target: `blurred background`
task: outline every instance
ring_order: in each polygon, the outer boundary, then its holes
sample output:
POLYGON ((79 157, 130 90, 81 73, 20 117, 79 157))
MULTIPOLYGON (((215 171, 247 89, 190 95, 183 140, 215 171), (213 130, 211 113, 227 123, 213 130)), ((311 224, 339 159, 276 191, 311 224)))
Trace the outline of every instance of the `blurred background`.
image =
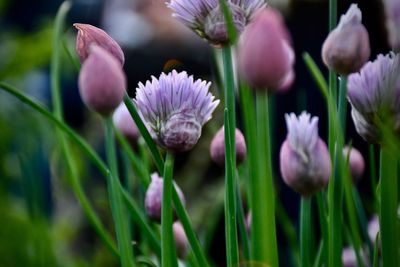
MULTIPOLYGON (((0 91, 0 267, 31 266, 118 266, 117 262, 101 242, 85 218, 68 182, 65 166, 55 139, 53 127, 47 121, 9 95, 0 91)), ((76 22, 93 24, 104 29, 122 46, 126 56, 125 71, 127 75, 129 93, 133 98, 137 84, 172 69, 185 70, 196 77, 214 81, 212 91, 218 96, 222 90, 216 64, 215 53, 207 43, 173 19, 163 0, 76 0, 68 15, 67 30, 63 36, 64 50, 73 52, 76 32, 72 25, 76 22)), ((273 96, 272 104, 273 124, 273 154, 275 178, 279 201, 277 209, 278 240, 280 247, 281 266, 292 266, 296 256, 289 252, 288 241, 297 239, 298 195, 281 182, 277 161, 280 146, 286 135, 284 113, 306 110, 320 119, 319 127, 321 137, 326 140, 327 118, 323 100, 302 60, 302 52, 309 52, 323 71, 328 74, 321 61, 320 50, 328 32, 328 0, 270 0, 269 4, 279 9, 283 14, 291 34, 296 56, 296 81, 289 92, 273 96), (287 224, 285 218, 290 218, 293 224, 287 224)), ((0 0, 0 80, 9 82, 46 105, 51 103, 49 67, 52 49, 52 33, 54 17, 62 1, 38 0, 33 1, 13 0, 0 0)), ((201 139, 193 151, 178 156, 175 171, 175 179, 186 195, 187 208, 197 231, 216 266, 225 266, 223 210, 223 169, 211 162, 209 155, 209 145, 214 134, 223 125, 221 104, 213 119, 205 127, 201 139)), ((62 91, 65 116, 68 124, 81 134, 104 157, 101 119, 95 114, 91 113, 82 105, 77 88, 77 71, 65 52, 62 67, 62 91)), ((389 52, 381 0, 357 1, 339 0, 338 14, 343 14, 352 2, 358 3, 363 13, 363 22, 369 32, 373 59, 380 53, 389 52)), ((104 180, 87 159, 79 162, 79 173, 91 202, 108 229, 112 232, 112 222, 108 205, 108 196, 104 180)), ((368 161, 367 144, 357 135, 348 113, 347 142, 359 149, 368 161)), ((373 216, 369 177, 365 175, 358 186, 369 217, 373 216)), ((246 173, 239 170, 241 183, 246 183, 246 173)), ((75 158, 83 157, 80 150, 75 149, 75 158)), ((138 200, 144 193, 138 189, 138 200)), ((240 117, 237 126, 241 128, 240 117)))

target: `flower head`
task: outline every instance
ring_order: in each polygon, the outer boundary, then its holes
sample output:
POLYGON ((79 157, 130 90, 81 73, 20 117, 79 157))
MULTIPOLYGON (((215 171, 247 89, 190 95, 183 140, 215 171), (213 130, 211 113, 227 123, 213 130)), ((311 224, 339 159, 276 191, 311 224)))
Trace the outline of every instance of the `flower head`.
POLYGON ((173 232, 175 243, 177 254, 181 259, 185 258, 188 252, 189 246, 188 240, 186 234, 182 225, 180 222, 176 222, 174 223, 173 224, 173 232))
POLYGON ((366 29, 361 22, 362 18, 361 10, 358 8, 356 4, 352 4, 346 14, 342 15, 338 25, 328 36, 323 45, 322 52, 322 57, 325 64, 331 69, 342 75, 347 75, 359 71, 362 66, 366 63, 370 55, 369 35, 366 29))
MULTIPOLYGON (((162 194, 163 196, 163 179, 156 173, 151 174, 151 182, 146 192, 145 197, 145 209, 146 213, 149 217, 151 219, 157 222, 161 222, 162 194)), ((180 199, 183 204, 185 203, 185 199, 183 194, 180 188, 174 183, 175 189, 176 189, 180 199)), ((174 212, 174 217, 176 218, 175 210, 174 212)))
POLYGON ((113 122, 115 126, 125 137, 131 144, 132 145, 136 144, 137 141, 140 135, 139 131, 132 117, 124 103, 121 103, 115 111, 113 115, 113 122))
POLYGON ((397 0, 384 0, 385 10, 387 19, 386 21, 386 25, 388 30, 389 42, 392 47, 395 51, 400 52, 400 2, 397 0))
POLYGON ((289 88, 293 81, 295 76, 293 68, 295 57, 294 53, 289 41, 289 35, 281 16, 276 10, 269 8, 265 8, 257 14, 245 30, 239 43, 238 68, 242 77, 253 87, 257 89, 279 90, 283 91, 289 88))
POLYGON ((116 41, 109 36, 106 32, 101 29, 96 27, 89 24, 76 23, 72 25, 78 30, 76 42, 76 50, 78 55, 81 62, 82 63, 87 59, 91 51, 89 47, 94 44, 101 47, 106 50, 111 54, 119 61, 121 66, 124 64, 124 54, 121 48, 116 41))
POLYGON ((359 73, 355 73, 349 76, 348 81, 348 89, 347 96, 352 108, 352 116, 358 133, 367 141, 373 143, 380 143, 382 140, 382 126, 388 127, 388 130, 396 132, 400 131, 400 55, 389 54, 385 56, 379 54, 375 61, 369 62, 363 67, 359 73))
POLYGON ((90 54, 83 64, 79 76, 79 89, 82 100, 89 108, 105 116, 109 115, 118 105, 122 102, 126 86, 126 82, 125 75, 117 59, 104 49, 96 45, 92 45, 90 54))
POLYGON ((186 72, 177 73, 175 70, 168 74, 162 73, 158 80, 153 76, 151 81, 147 81, 145 84, 139 83, 134 101, 142 117, 146 123, 153 137, 159 145, 171 151, 177 152, 190 150, 197 142, 201 135, 202 126, 211 119, 213 112, 219 103, 219 100, 214 100, 214 96, 208 92, 211 83, 199 79, 195 81, 193 76, 188 76, 186 72))
MULTIPOLYGON (((225 164, 225 144, 224 127, 220 127, 222 128, 217 132, 212 141, 210 147, 210 154, 213 161, 222 166, 225 164)), ((235 129, 236 156, 236 160, 237 164, 239 164, 243 162, 246 156, 247 148, 246 150, 246 145, 244 137, 242 133, 239 129, 235 129)))
MULTIPOLYGON (((172 10, 174 18, 175 17, 197 33, 201 37, 206 38, 212 45, 220 46, 229 42, 228 34, 224 16, 220 6, 220 0, 171 0, 168 5, 172 10)), ((237 32, 241 33, 254 14, 266 5, 264 0, 227 0, 226 2, 233 18, 233 22, 237 32)))
POLYGON ((288 134, 286 139, 282 145, 280 153, 280 170, 285 183, 297 192, 307 197, 322 189, 328 182, 331 172, 331 160, 325 143, 318 136, 318 117, 312 117, 304 111, 298 118, 295 114, 285 115, 286 122, 288 130, 288 134))
POLYGON ((343 154, 346 160, 348 158, 348 162, 351 176, 353 180, 353 182, 357 182, 361 178, 364 173, 365 167, 365 162, 363 157, 359 150, 358 150, 353 147, 351 148, 347 146, 343 148, 343 154))

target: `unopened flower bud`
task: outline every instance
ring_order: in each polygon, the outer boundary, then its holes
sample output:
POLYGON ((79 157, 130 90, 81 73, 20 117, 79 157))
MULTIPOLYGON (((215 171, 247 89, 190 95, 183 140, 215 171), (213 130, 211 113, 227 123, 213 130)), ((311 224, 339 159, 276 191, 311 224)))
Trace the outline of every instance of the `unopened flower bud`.
MULTIPOLYGON (((358 264, 356 255, 353 247, 346 247, 348 248, 344 248, 342 252, 342 259, 343 267, 356 267, 360 266, 358 264)), ((362 266, 368 267, 370 266, 368 256, 362 250, 358 253, 360 253, 360 257, 362 261, 362 266)))
POLYGON ((121 103, 115 111, 113 115, 113 122, 115 126, 125 137, 130 143, 132 145, 136 144, 138 139, 140 135, 139 131, 132 117, 124 103, 121 103))
POLYGON ((102 48, 98 46, 92 46, 90 55, 83 64, 79 76, 79 89, 82 100, 90 109, 99 113, 102 115, 107 116, 122 102, 126 86, 126 82, 125 75, 117 59, 102 48))
POLYGON ((281 146, 280 155, 280 169, 284 182, 291 188, 305 197, 308 197, 325 187, 328 183, 331 172, 331 163, 330 156, 325 143, 318 136, 318 117, 312 117, 304 111, 298 118, 295 114, 285 115, 288 132, 287 138, 281 146))
POLYGON ((370 54, 369 36, 367 30, 361 22, 362 18, 362 13, 356 4, 352 4, 346 14, 342 16, 338 25, 328 36, 323 45, 322 50, 322 57, 324 62, 329 68, 342 75, 347 75, 359 71, 362 66, 368 61, 370 54))
POLYGON ((400 52, 400 1, 396 0, 384 0, 385 9, 386 15, 386 26, 388 31, 389 41, 389 42, 391 46, 396 52, 400 52))
POLYGON ((348 148, 347 146, 343 148, 343 153, 344 157, 347 161, 348 158, 348 163, 350 171, 351 177, 353 178, 353 182, 357 182, 363 176, 365 168, 365 164, 364 159, 360 151, 352 147, 349 152, 349 146, 348 148))
POLYGON ((76 50, 78 55, 81 62, 82 63, 87 59, 91 51, 91 46, 96 45, 101 47, 107 51, 116 58, 119 62, 122 67, 124 63, 124 54, 121 48, 116 41, 109 36, 105 31, 89 24, 76 23, 72 25, 79 30, 78 31, 76 42, 76 50))
POLYGON ((245 29, 239 44, 238 67, 240 74, 247 83, 257 89, 279 90, 283 91, 289 88, 293 81, 295 76, 293 68, 295 60, 294 53, 289 41, 289 35, 281 16, 276 10, 270 8, 266 8, 257 13, 251 23, 245 29))
POLYGON ((247 213, 245 224, 247 232, 250 233, 252 220, 252 215, 251 210, 249 213, 248 211, 248 215, 247 213))
POLYGON ((374 215, 370 221, 369 220, 368 227, 368 235, 370 240, 373 245, 376 241, 377 236, 380 230, 380 228, 379 219, 377 215, 374 215))
POLYGON ((179 258, 184 259, 186 256, 188 252, 189 246, 188 240, 186 234, 182 225, 180 222, 177 222, 173 223, 173 232, 175 243, 177 254, 179 258))
MULTIPOLYGON (((156 173, 151 174, 151 182, 146 192, 145 197, 145 210, 149 218, 157 222, 161 222, 162 199, 163 191, 163 179, 156 173)), ((183 205, 185 203, 185 199, 183 193, 179 187, 174 183, 175 188, 183 205)), ((174 218, 176 218, 175 209, 174 211, 174 218)))
MULTIPOLYGON (((216 163, 222 167, 225 163, 225 142, 224 127, 221 128, 216 134, 212 140, 210 147, 210 151, 211 159, 216 163)), ((238 164, 242 163, 245 159, 247 150, 245 140, 243 135, 239 129, 235 129, 235 133, 236 155, 236 163, 238 164)))
POLYGON ((159 145, 170 151, 176 152, 189 151, 197 142, 201 135, 202 126, 211 119, 212 113, 218 105, 219 100, 214 100, 214 96, 208 92, 211 84, 201 80, 194 81, 193 76, 188 76, 186 72, 177 73, 175 70, 168 74, 162 73, 159 79, 152 77, 152 81, 147 81, 145 85, 140 82, 136 92, 136 97, 134 101, 140 114, 148 126, 153 137, 159 145))

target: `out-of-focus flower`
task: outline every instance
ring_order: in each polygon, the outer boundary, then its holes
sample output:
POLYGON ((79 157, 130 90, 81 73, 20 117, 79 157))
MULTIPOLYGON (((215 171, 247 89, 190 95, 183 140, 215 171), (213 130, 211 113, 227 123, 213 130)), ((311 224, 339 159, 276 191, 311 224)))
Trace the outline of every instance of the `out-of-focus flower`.
MULTIPOLYGON (((151 174, 151 182, 146 192, 145 197, 145 211, 149 218, 157 222, 161 222, 162 197, 163 193, 163 179, 156 173, 151 174)), ((186 203, 183 193, 179 187, 174 183, 175 188, 181 200, 182 204, 186 203)), ((176 218, 175 209, 174 211, 174 218, 176 218)))
POLYGON ((91 51, 90 47, 94 44, 101 47, 106 50, 116 58, 119 62, 122 67, 124 63, 124 54, 121 48, 116 41, 109 36, 106 32, 101 29, 91 25, 87 24, 76 23, 72 25, 78 29, 77 39, 76 40, 76 50, 78 55, 81 62, 82 63, 87 59, 91 51))
POLYGON ((124 103, 121 103, 115 111, 113 115, 113 122, 115 126, 125 137, 130 143, 132 145, 136 144, 137 141, 140 135, 139 131, 132 117, 124 103))
MULTIPOLYGON (((189 1, 185 0, 171 0, 167 6, 173 10, 173 16, 197 33, 201 37, 207 39, 210 43, 216 46, 223 46, 230 42, 227 29, 226 21, 218 0, 193 0, 189 1)), ((255 13, 266 5, 264 0, 227 0, 226 3, 232 15, 234 25, 237 32, 241 33, 250 20, 255 13)))
POLYGON ((359 71, 362 66, 366 63, 369 58, 370 54, 369 36, 367 30, 361 22, 362 18, 361 10, 358 8, 356 4, 352 4, 345 15, 342 15, 338 26, 329 34, 322 47, 322 57, 324 62, 329 68, 342 75, 347 75, 359 71))
POLYGON ((385 10, 387 19, 386 21, 386 25, 388 30, 389 42, 392 47, 395 51, 400 52, 400 1, 396 0, 384 0, 385 10))
POLYGON ((219 103, 219 100, 214 100, 214 96, 209 92, 210 82, 203 81, 199 79, 195 81, 193 76, 188 76, 186 72, 177 73, 175 70, 168 74, 162 73, 158 80, 153 76, 151 82, 147 81, 145 85, 140 82, 136 92, 136 97, 134 101, 142 117, 146 122, 153 137, 157 141, 159 145, 171 151, 178 152, 190 150, 197 142, 201 135, 202 127, 205 123, 211 119, 213 112, 219 103))
MULTIPOLYGON (((220 130, 217 132, 212 141, 210 147, 210 151, 211 159, 219 165, 223 166, 225 163, 225 144, 224 127, 222 126, 220 130)), ((246 150, 246 145, 244 137, 242 133, 239 129, 236 129, 235 132, 236 154, 236 160, 237 164, 239 164, 243 162, 246 156, 247 148, 246 150)))
MULTIPOLYGON (((357 263, 357 258, 353 247, 348 247, 342 250, 342 259, 343 267, 356 267, 360 266, 357 263)), ((360 251, 360 257, 363 263, 363 266, 368 267, 370 266, 368 257, 367 256, 363 251, 360 251)))
POLYGON ((348 158, 350 173, 353 179, 353 182, 356 182, 361 179, 362 175, 364 174, 365 166, 365 162, 363 157, 359 150, 358 150, 353 147, 351 149, 347 146, 343 148, 343 154, 346 160, 348 158))
POLYGON ((252 220, 252 215, 251 210, 249 213, 248 211, 248 215, 247 213, 245 224, 247 232, 250 233, 252 220))
POLYGON ((293 67, 295 60, 295 56, 289 40, 289 35, 281 16, 276 10, 269 8, 265 8, 256 15, 251 23, 246 27, 239 44, 238 67, 241 75, 253 88, 260 89, 279 90, 284 91, 288 89, 294 80, 294 71, 293 67))
POLYGON ((382 143, 382 126, 384 126, 386 131, 390 130, 395 133, 400 130, 400 55, 389 54, 385 56, 379 54, 375 61, 369 62, 361 69, 360 73, 351 74, 348 79, 348 90, 347 95, 352 108, 352 116, 357 132, 367 141, 373 143, 382 143))
POLYGON ((173 232, 175 243, 177 254, 181 259, 184 259, 188 253, 189 245, 187 237, 182 225, 180 222, 177 222, 173 223, 173 232))
POLYGON ((373 245, 376 241, 377 236, 380 230, 379 219, 377 215, 374 215, 370 221, 369 220, 368 227, 368 235, 370 240, 373 245))
POLYGON ((285 116, 288 132, 287 138, 282 145, 280 152, 280 169, 284 182, 295 191, 306 197, 310 196, 325 187, 328 183, 331 172, 331 160, 326 145, 323 140, 318 137, 318 117, 311 118, 310 114, 304 112, 298 117, 292 113, 290 115, 286 114, 285 116))
POLYGON ((125 75, 117 59, 114 57, 104 49, 95 45, 91 47, 90 55, 83 64, 79 76, 79 89, 82 100, 90 109, 99 113, 104 116, 108 115, 122 102, 126 86, 126 80, 125 75))

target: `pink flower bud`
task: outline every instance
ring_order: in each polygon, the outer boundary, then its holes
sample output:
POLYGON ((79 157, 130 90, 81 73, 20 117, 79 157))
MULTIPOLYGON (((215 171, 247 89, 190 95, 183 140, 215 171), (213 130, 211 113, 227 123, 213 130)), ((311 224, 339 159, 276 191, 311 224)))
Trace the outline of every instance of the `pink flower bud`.
POLYGON ((247 232, 250 233, 252 220, 252 215, 251 210, 249 213, 248 211, 248 215, 247 213, 245 224, 247 232))
POLYGON ((238 66, 241 76, 253 87, 260 89, 278 90, 280 89, 285 90, 289 88, 294 79, 294 72, 293 67, 295 59, 294 53, 289 42, 289 35, 280 14, 275 10, 270 8, 266 8, 256 14, 254 18, 244 31, 239 45, 238 66))
POLYGON ((376 241, 377 236, 380 230, 380 228, 379 219, 377 215, 374 215, 370 221, 369 220, 368 227, 368 235, 370 240, 373 245, 376 241))
POLYGON ((102 48, 98 46, 92 46, 90 55, 83 64, 79 76, 79 89, 82 100, 92 110, 99 113, 104 116, 108 115, 122 102, 126 86, 126 81, 124 73, 117 59, 102 48))
POLYGON ((122 67, 124 63, 124 54, 121 48, 116 41, 109 36, 106 32, 101 29, 91 25, 87 24, 76 23, 72 25, 78 30, 76 42, 76 50, 78 55, 81 62, 82 63, 87 59, 91 51, 90 50, 91 45, 94 44, 103 48, 111 54, 119 61, 122 67))
MULTIPOLYGON (((357 258, 353 247, 348 247, 342 250, 342 259, 343 267, 356 267, 358 266, 357 262, 357 258)), ((367 256, 363 251, 360 251, 360 257, 362 261, 362 266, 368 267, 370 266, 368 257, 367 256)))
POLYGON ((280 152, 280 168, 283 179, 286 184, 294 190, 306 197, 310 196, 325 187, 328 183, 331 172, 331 163, 330 156, 325 143, 318 136, 318 117, 312 117, 308 114, 304 112, 297 118, 293 113, 285 116, 288 130, 288 134, 286 139, 282 145, 280 152))
MULTIPOLYGON (((210 147, 210 154, 213 161, 222 167, 225 163, 225 144, 224 127, 220 127, 222 128, 217 132, 212 141, 210 147)), ((238 164, 242 163, 245 159, 247 151, 246 146, 245 140, 243 135, 239 129, 235 129, 235 133, 236 155, 236 163, 238 164)))
POLYGON ((396 0, 384 0, 383 2, 385 7, 385 11, 387 19, 386 21, 386 25, 388 32, 389 42, 391 46, 396 52, 400 52, 400 1, 396 0))
MULTIPOLYGON (((145 197, 145 210, 149 218, 157 222, 161 222, 161 215, 163 184, 163 179, 156 173, 151 174, 151 182, 146 192, 145 197)), ((183 194, 180 188, 174 183, 175 188, 183 204, 185 203, 185 199, 183 194)), ((176 218, 175 210, 174 212, 174 218, 176 218)))
POLYGON ((132 145, 136 144, 137 141, 140 135, 139 131, 132 117, 124 103, 121 103, 115 111, 113 115, 113 122, 115 126, 125 137, 131 144, 132 145))
POLYGON ((328 36, 323 45, 322 50, 322 57, 325 64, 329 68, 342 75, 347 75, 359 71, 364 64, 368 61, 370 54, 369 36, 367 30, 361 22, 362 16, 360 9, 358 8, 356 4, 352 4, 346 14, 342 16, 338 25, 328 36))
POLYGON ((177 222, 173 223, 173 232, 175 243, 177 254, 179 258, 184 259, 188 253, 189 245, 187 237, 182 225, 180 222, 177 222))
POLYGON ((346 160, 348 159, 350 172, 354 182, 358 181, 362 176, 364 173, 365 168, 365 164, 364 159, 361 153, 357 149, 353 148, 352 147, 349 153, 349 146, 348 148, 347 146, 343 148, 343 154, 346 160))

